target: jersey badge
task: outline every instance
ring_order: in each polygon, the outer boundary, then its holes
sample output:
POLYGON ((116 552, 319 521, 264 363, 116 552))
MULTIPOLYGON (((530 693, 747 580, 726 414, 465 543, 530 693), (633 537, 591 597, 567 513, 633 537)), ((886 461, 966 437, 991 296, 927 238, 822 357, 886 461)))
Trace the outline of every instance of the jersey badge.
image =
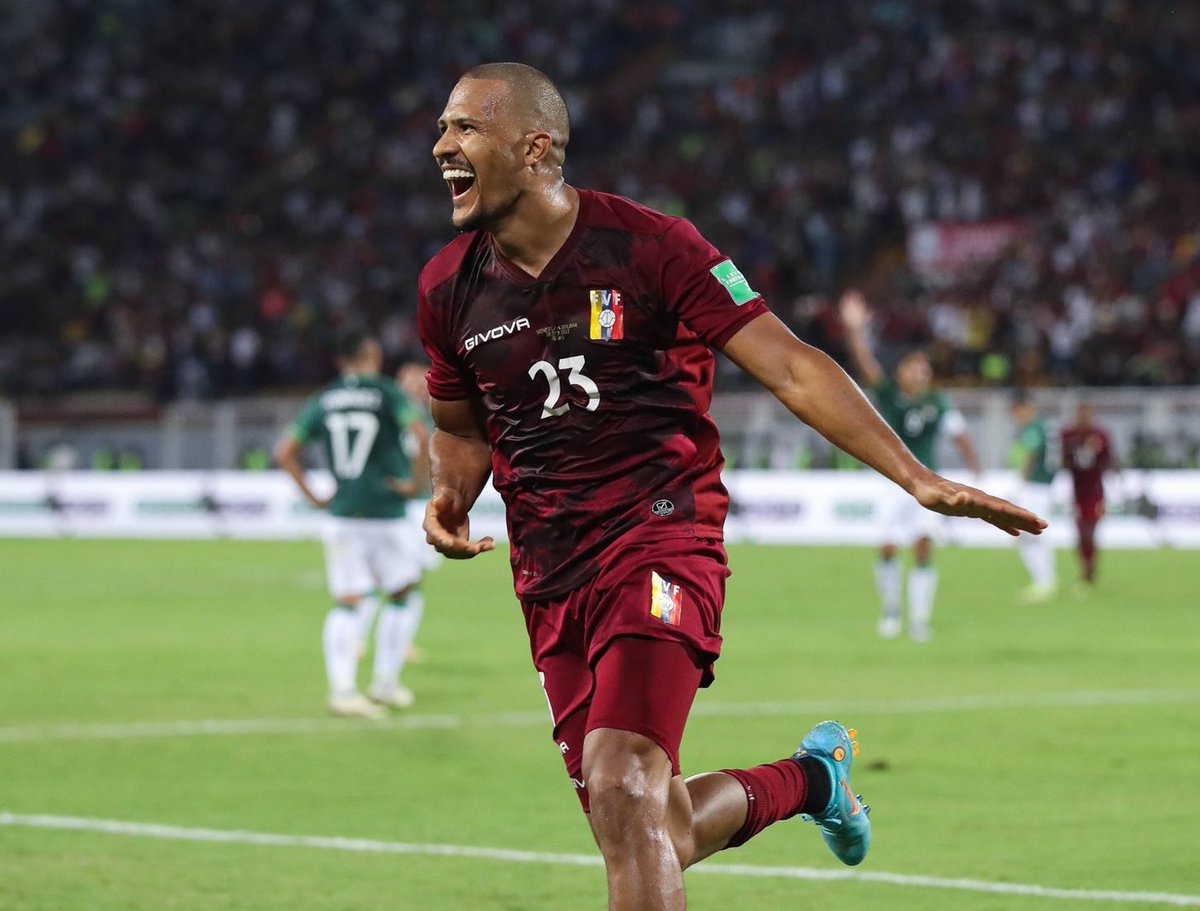
POLYGON ((651 572, 651 597, 650 614, 668 625, 680 626, 683 603, 682 593, 680 585, 662 577, 656 571, 651 572))
POLYGON ((652 514, 659 517, 667 517, 673 514, 675 507, 672 501, 664 498, 654 501, 651 507, 652 514))
POLYGON ((710 273, 718 280, 736 305, 739 307, 760 296, 751 287, 748 281, 743 274, 730 259, 725 259, 710 269, 710 273))
POLYGON ((594 289, 589 291, 591 310, 589 336, 591 340, 607 341, 624 339, 624 325, 623 312, 624 302, 622 293, 617 290, 598 290, 594 289))

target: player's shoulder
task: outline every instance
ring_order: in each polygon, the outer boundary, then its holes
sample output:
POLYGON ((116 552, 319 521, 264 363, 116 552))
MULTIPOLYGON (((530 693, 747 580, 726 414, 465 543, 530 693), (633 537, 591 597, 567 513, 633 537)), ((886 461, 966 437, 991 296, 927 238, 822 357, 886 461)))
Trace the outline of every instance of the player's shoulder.
POLYGON ((688 224, 685 219, 663 213, 625 197, 593 190, 579 191, 582 205, 586 207, 587 224, 590 228, 620 230, 632 233, 662 236, 675 227, 688 224))
POLYGON ((478 249, 484 237, 482 231, 469 231, 459 235, 435 254, 422 269, 419 278, 419 288, 426 296, 459 274, 478 249))

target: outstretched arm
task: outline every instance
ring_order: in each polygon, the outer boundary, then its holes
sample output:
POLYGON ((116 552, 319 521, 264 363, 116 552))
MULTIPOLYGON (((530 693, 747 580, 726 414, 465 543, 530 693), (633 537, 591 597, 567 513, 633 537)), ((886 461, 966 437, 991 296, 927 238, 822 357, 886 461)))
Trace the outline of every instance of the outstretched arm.
POLYGON ((468 513, 482 490, 491 472, 491 451, 471 401, 442 401, 434 399, 431 403, 431 411, 436 427, 430 439, 429 448, 432 492, 423 526, 429 543, 446 556, 455 559, 468 559, 495 547, 493 539, 489 537, 471 541, 468 513))
POLYGON ((874 354, 867 336, 867 331, 871 318, 871 313, 863 295, 854 289, 844 293, 839 304, 839 310, 846 333, 847 346, 855 367, 864 385, 870 388, 876 386, 883 377, 884 371, 874 354))
POLYGON ((742 328, 724 345, 723 352, 776 396, 794 415, 817 430, 831 442, 904 488, 925 507, 942 514, 980 518, 1013 535, 1023 531, 1039 533, 1047 524, 1036 515, 982 491, 944 479, 921 465, 884 421, 842 369, 824 353, 800 341, 772 314, 763 314, 742 328))

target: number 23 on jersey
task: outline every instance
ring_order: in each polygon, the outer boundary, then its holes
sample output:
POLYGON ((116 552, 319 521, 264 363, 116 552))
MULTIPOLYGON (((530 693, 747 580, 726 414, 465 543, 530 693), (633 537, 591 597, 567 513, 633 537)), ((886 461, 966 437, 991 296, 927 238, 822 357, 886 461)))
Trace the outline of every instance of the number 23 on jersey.
POLYGON ((536 379, 539 375, 545 379, 548 385, 548 390, 541 415, 542 419, 560 416, 569 410, 571 404, 567 401, 562 401, 562 373, 566 372, 566 382, 583 390, 589 397, 584 410, 591 412, 596 411, 600 402, 600 390, 594 381, 583 372, 585 365, 585 356, 579 355, 560 359, 556 367, 549 361, 541 360, 533 364, 528 371, 529 378, 536 379))

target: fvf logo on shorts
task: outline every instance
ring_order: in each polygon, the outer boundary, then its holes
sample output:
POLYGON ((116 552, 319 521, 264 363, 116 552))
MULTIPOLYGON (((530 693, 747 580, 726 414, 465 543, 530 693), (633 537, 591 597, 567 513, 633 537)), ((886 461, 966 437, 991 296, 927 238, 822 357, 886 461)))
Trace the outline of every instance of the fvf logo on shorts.
POLYGON ((682 591, 680 585, 662 577, 656 571, 651 572, 651 593, 650 614, 668 625, 679 626, 681 621, 681 616, 683 604, 682 591))

